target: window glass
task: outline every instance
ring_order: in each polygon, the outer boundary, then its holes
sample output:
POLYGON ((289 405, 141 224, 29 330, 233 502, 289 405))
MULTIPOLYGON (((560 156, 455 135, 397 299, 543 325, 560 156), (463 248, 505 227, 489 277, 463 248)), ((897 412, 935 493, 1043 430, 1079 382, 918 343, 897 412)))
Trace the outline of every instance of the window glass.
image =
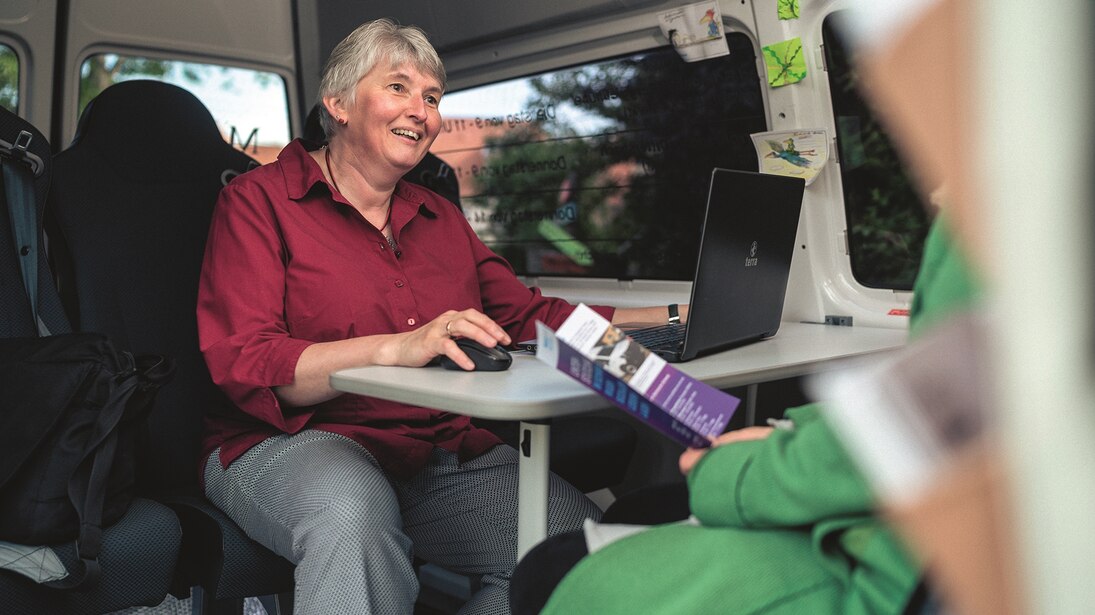
POLYGON ((728 34, 731 55, 688 64, 670 47, 448 93, 439 104, 444 126, 431 151, 454 168, 466 217, 483 240, 524 275, 550 275, 630 279, 692 280, 694 273, 702 220, 712 167, 756 170, 758 162, 748 134, 767 129, 756 59, 751 41, 744 34, 728 34))
POLYGON ((18 112, 19 72, 19 64, 18 57, 12 48, 0 43, 0 106, 14 112, 18 112))
POLYGON ((827 17, 823 25, 823 36, 837 132, 837 142, 844 199, 852 273, 859 283, 870 288, 911 289, 921 260, 929 218, 921 199, 891 142, 862 97, 857 76, 845 46, 839 38, 833 19, 839 20, 839 12, 827 17))
POLYGON ((108 54, 98 54, 88 58, 81 67, 79 112, 82 113, 88 102, 104 89, 117 82, 134 79, 153 79, 174 84, 190 91, 205 104, 216 121, 225 140, 263 163, 273 161, 278 153, 290 140, 288 101, 284 79, 275 73, 219 65, 108 54))

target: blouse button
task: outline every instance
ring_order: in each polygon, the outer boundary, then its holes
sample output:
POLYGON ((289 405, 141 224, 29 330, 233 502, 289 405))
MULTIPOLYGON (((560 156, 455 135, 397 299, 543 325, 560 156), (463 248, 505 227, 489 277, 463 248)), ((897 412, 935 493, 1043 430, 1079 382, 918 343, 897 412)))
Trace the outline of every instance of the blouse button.
POLYGON ((408 318, 407 323, 408 325, 413 326, 416 324, 416 320, 413 318, 408 318))
POLYGON ((404 286, 404 282, 402 280, 398 280, 394 282, 396 287, 401 288, 404 286))

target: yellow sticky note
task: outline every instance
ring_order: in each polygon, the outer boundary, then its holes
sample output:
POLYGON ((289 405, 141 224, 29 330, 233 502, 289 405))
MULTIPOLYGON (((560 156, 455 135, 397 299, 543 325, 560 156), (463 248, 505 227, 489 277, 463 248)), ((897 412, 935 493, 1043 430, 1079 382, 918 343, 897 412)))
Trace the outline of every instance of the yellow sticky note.
POLYGON ((762 51, 766 65, 769 85, 773 87, 778 87, 799 82, 805 78, 807 71, 802 43, 800 38, 796 38, 763 47, 762 51))

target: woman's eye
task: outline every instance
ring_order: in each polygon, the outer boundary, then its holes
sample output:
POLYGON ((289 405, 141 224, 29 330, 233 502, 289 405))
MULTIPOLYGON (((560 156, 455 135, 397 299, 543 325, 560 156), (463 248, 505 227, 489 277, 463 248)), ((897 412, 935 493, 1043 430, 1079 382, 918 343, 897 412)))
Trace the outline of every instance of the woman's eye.
POLYGON ((439 105, 439 101, 438 97, 428 95, 424 98, 428 104, 435 107, 439 105))
POLYGON ((390 84, 390 88, 397 92, 402 92, 404 91, 404 87, 403 85, 398 83, 390 84))

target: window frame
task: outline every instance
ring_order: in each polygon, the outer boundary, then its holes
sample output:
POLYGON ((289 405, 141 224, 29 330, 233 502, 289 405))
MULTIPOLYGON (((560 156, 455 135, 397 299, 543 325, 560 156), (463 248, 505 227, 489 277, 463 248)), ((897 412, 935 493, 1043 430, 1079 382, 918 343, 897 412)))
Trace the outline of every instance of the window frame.
MULTIPOLYGON (((848 95, 834 92, 846 76, 839 81, 835 76, 838 68, 831 63, 832 55, 826 34, 839 38, 838 23, 840 10, 833 10, 820 19, 820 37, 828 84, 827 100, 833 131, 832 163, 835 163, 843 207, 844 239, 850 274, 854 280, 865 288, 901 292, 911 292, 923 253, 923 247, 930 221, 923 199, 904 160, 868 102, 857 91, 850 94, 866 114, 838 116, 837 97, 848 95), (901 177, 896 180, 905 182, 908 191, 888 191, 883 198, 894 198, 899 202, 913 202, 914 206, 894 213, 888 217, 892 220, 903 218, 909 219, 909 226, 920 226, 902 233, 872 227, 873 232, 891 233, 891 243, 898 239, 905 243, 913 259, 905 261, 906 278, 895 272, 887 279, 872 270, 865 270, 869 250, 877 250, 881 240, 873 245, 856 242, 856 229, 866 215, 868 197, 860 189, 863 179, 849 175, 864 165, 849 168, 847 149, 851 144, 845 141, 841 128, 841 117, 867 118, 865 126, 873 124, 877 127, 873 134, 882 136, 882 148, 892 154, 885 163, 901 171, 901 177), (861 200, 864 204, 863 210, 855 205, 861 200)), ((849 57, 848 44, 841 42, 843 54, 849 57)), ((846 67, 855 71, 850 60, 846 67)), ((866 134, 866 127, 860 133, 866 134)))
POLYGON ((208 55, 180 52, 166 51, 154 48, 144 48, 114 45, 94 45, 88 47, 74 57, 72 80, 68 88, 71 97, 66 105, 64 120, 67 132, 74 136, 80 118, 81 110, 79 106, 83 66, 90 58, 100 55, 114 55, 128 57, 135 57, 155 61, 189 63, 270 73, 280 78, 283 86, 287 117, 287 125, 289 142, 299 134, 302 122, 294 103, 294 75, 284 68, 258 62, 250 62, 208 55))

